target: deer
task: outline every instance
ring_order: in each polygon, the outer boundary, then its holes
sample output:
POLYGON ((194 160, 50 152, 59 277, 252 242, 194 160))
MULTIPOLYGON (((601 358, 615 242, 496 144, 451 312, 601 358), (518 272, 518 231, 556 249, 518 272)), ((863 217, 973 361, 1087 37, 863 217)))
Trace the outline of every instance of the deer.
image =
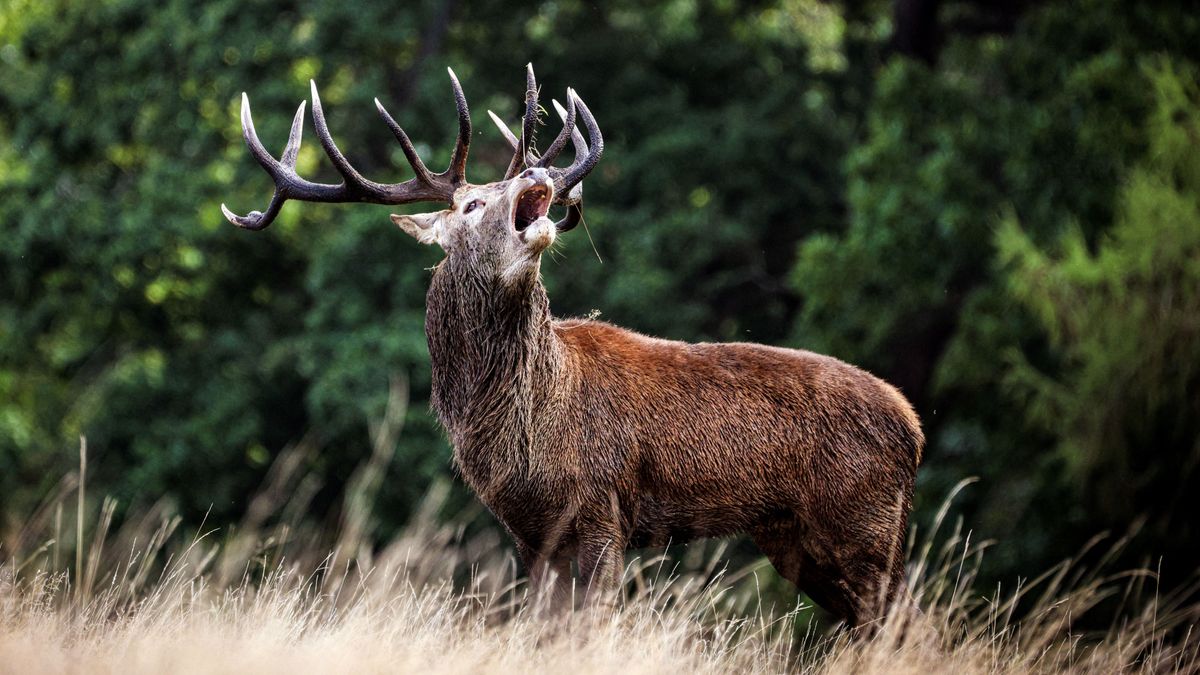
POLYGON ((833 357, 797 349, 748 343, 690 343, 654 338, 592 318, 555 319, 541 278, 541 254, 582 221, 582 183, 604 152, 603 136, 589 107, 569 88, 565 105, 553 102, 564 127, 541 154, 534 139, 541 109, 533 67, 528 65, 520 136, 488 110, 513 154, 502 180, 477 186, 465 180, 472 120, 459 79, 448 68, 458 116, 458 135, 447 170, 435 174, 426 167, 404 131, 376 98, 376 108, 411 166, 414 177, 396 184, 373 183, 352 167, 330 136, 315 82, 310 82, 312 118, 317 138, 343 181, 337 185, 309 182, 296 173, 306 101, 299 105, 281 158, 269 154, 255 133, 248 97, 242 94, 241 123, 249 151, 276 184, 267 210, 239 217, 222 204, 224 217, 241 229, 260 230, 269 226, 286 200, 393 205, 436 201, 447 208, 418 215, 390 215, 397 227, 423 245, 437 245, 445 253, 429 279, 425 328, 432 370, 431 405, 453 448, 453 462, 462 478, 508 532, 532 586, 561 596, 575 560, 585 603, 620 589, 626 550, 747 534, 778 572, 834 616, 855 627, 877 620, 905 592, 904 555, 915 477, 925 444, 920 420, 905 397, 890 383, 833 357), (576 156, 564 169, 553 164, 569 142, 576 156), (551 205, 566 208, 557 222, 549 217, 551 205))

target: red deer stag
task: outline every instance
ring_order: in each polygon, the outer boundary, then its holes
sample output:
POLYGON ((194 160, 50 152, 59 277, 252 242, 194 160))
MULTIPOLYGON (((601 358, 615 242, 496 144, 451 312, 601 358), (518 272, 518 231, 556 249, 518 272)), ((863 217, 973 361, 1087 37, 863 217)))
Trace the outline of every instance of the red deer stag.
POLYGON ((269 226, 285 200, 390 204, 432 201, 449 203, 448 209, 422 215, 392 215, 393 222, 423 244, 438 244, 446 254, 433 271, 427 298, 426 332, 432 363, 432 404, 453 445, 455 461, 466 481, 510 532, 533 585, 556 584, 560 592, 574 557, 588 595, 620 583, 625 549, 747 532, 778 571, 827 609, 855 625, 877 618, 903 587, 903 547, 913 485, 924 442, 918 418, 905 398, 890 384, 837 359, 805 351, 753 344, 691 344, 648 337, 601 321, 553 318, 540 276, 540 255, 581 218, 581 182, 600 158, 604 140, 590 110, 572 90, 558 110, 565 126, 542 155, 531 142, 539 112, 536 83, 530 66, 520 138, 492 114, 514 152, 503 181, 472 186, 464 177, 472 125, 462 87, 450 72, 458 113, 458 139, 448 169, 435 174, 425 167, 406 134, 377 100, 377 109, 399 143, 416 176, 398 184, 375 184, 356 171, 333 143, 313 84, 312 115, 319 141, 344 180, 338 185, 313 183, 298 176, 295 167, 303 123, 303 102, 280 160, 272 157, 258 140, 244 94, 241 115, 246 143, 277 186, 267 210, 240 217, 221 206, 228 220, 254 231, 269 226), (551 165, 569 141, 576 157, 566 169, 551 165), (556 223, 546 217, 552 204, 566 206, 566 216, 556 223))

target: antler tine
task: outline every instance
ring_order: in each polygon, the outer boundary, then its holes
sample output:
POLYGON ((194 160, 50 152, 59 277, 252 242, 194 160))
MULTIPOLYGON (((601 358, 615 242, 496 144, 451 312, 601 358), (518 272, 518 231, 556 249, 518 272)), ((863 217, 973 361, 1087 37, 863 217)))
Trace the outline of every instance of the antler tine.
MULTIPOLYGON (((280 171, 278 164, 265 148, 258 138, 254 127, 247 94, 243 91, 240 115, 243 137, 252 155, 269 175, 277 182, 280 171)), ((246 229, 256 230, 266 226, 263 222, 269 223, 277 213, 282 202, 277 188, 267 209, 267 214, 257 211, 252 211, 246 216, 237 216, 223 202, 221 205, 222 214, 232 223, 246 229)), ((297 112, 296 117, 302 120, 303 102, 297 112)), ((294 119, 292 135, 296 135, 294 119)), ((292 147, 290 138, 286 151, 292 147)))
POLYGON ((408 136, 400 126, 392 117, 377 98, 375 98, 376 109, 397 140, 408 162, 412 168, 418 180, 424 183, 431 183, 435 180, 433 175, 424 164, 408 136))
POLYGON ((366 179, 353 167, 337 147, 332 138, 325 119, 315 80, 310 80, 312 103, 312 117, 319 141, 337 171, 343 176, 346 192, 351 195, 360 192, 365 196, 371 195, 381 198, 386 198, 387 192, 385 186, 366 179))
POLYGON ((440 174, 432 174, 420 158, 407 134, 385 108, 378 98, 374 99, 377 110, 401 146, 407 160, 421 183, 434 184, 440 179, 455 188, 466 183, 465 172, 472 131, 469 109, 461 84, 452 69, 447 68, 451 82, 458 115, 459 127, 456 143, 448 168, 440 174))
POLYGON ((594 167, 599 160, 603 150, 603 137, 595 120, 587 106, 573 90, 568 90, 569 95, 578 108, 578 114, 588 132, 588 143, 584 150, 584 154, 577 156, 574 162, 556 177, 556 191, 566 192, 579 183, 594 167))
MULTIPOLYGON (((504 138, 510 149, 516 154, 521 143, 517 136, 513 134, 503 120, 492 111, 488 110, 488 114, 493 122, 504 138)), ((534 162, 535 158, 527 154, 522 164, 517 167, 529 165, 534 162)))
POLYGON ((576 133, 576 108, 573 98, 568 98, 569 109, 564 113, 560 104, 555 100, 551 100, 563 120, 563 128, 542 157, 536 162, 535 166, 548 168, 564 147, 569 139, 576 133))
MULTIPOLYGON (((570 126, 571 140, 575 150, 575 158, 589 154, 588 145, 577 125, 570 126)), ((567 193, 560 196, 556 195, 556 201, 563 203, 579 203, 582 199, 582 180, 569 189, 567 193)), ((561 119, 566 122, 569 112, 556 100, 552 99, 552 103, 561 119)), ((573 100, 569 98, 568 103, 573 105, 573 100)), ((577 158, 572 164, 577 163, 577 158)))
MULTIPOLYGON (((515 171, 511 162, 505 178, 510 178, 524 166, 535 166, 549 169, 556 184, 555 203, 567 205, 576 205, 582 201, 582 180, 598 161, 603 148, 603 138, 594 119, 586 106, 573 90, 568 89, 568 107, 564 108, 557 100, 551 100, 565 126, 543 157, 537 159, 526 153, 523 164, 517 164, 515 171), (550 167, 551 162, 558 157, 569 136, 575 149, 575 157, 571 165, 564 169, 550 167), (576 120, 582 120, 587 128, 592 141, 591 147, 576 124, 576 120)), ((493 111, 487 112, 514 152, 513 163, 517 162, 520 152, 520 141, 493 111)))
POLYGON ((294 169, 295 167, 302 139, 303 125, 303 117, 307 101, 302 101, 299 106, 293 120, 292 126, 289 134, 289 138, 281 157, 280 161, 283 166, 294 169))
MULTIPOLYGON (((583 135, 578 129, 577 125, 571 125, 571 138, 577 154, 586 154, 589 150, 585 139, 583 135)), ((556 99, 552 99, 552 103, 560 117, 564 122, 567 120, 568 112, 556 99)))
MULTIPOLYGON (((575 125, 574 101, 569 100, 571 107, 570 112, 556 100, 552 99, 552 103, 564 123, 564 127, 547 152, 539 159, 526 155, 525 164, 549 168, 549 164, 560 154, 568 133, 575 148, 577 156, 587 154, 588 150, 587 144, 582 134, 575 125)), ((492 111, 488 109, 487 113, 504 138, 511 151, 517 151, 520 141, 512 132, 506 123, 492 111)))
MULTIPOLYGON (((534 164, 545 168, 561 150, 569 136, 575 148, 577 157, 589 154, 588 146, 582 134, 575 126, 575 105, 572 99, 567 100, 571 109, 566 109, 556 100, 551 99, 554 107, 564 122, 564 128, 545 155, 534 164)), ((573 186, 564 194, 556 194, 554 202, 567 205, 567 214, 554 224, 560 233, 575 228, 582 220, 582 186, 581 182, 573 186)), ((496 114, 489 110, 488 114, 515 153, 519 147, 519 140, 496 114)), ((550 169, 556 173, 558 169, 550 169)))
POLYGON ((222 203, 222 213, 230 222, 245 229, 260 230, 270 225, 278 214, 284 202, 291 199, 313 202, 360 202, 395 205, 420 201, 452 201, 456 189, 466 183, 465 171, 471 133, 470 115, 465 96, 456 76, 450 70, 450 75, 458 113, 459 130, 455 148, 449 167, 442 173, 432 174, 420 159, 409 138, 376 98, 375 103, 380 114, 397 139, 416 177, 397 184, 380 184, 365 178, 352 166, 333 141, 326 122, 315 82, 311 82, 312 116, 319 141, 337 170, 344 177, 342 183, 335 185, 307 181, 296 173, 295 167, 301 143, 305 103, 301 103, 293 120, 288 140, 280 159, 276 160, 265 148, 258 137, 253 123, 248 96, 242 93, 241 120, 244 138, 253 156, 273 180, 276 188, 265 212, 252 211, 245 216, 237 216, 222 203))
POLYGON ((535 133, 539 109, 537 84, 532 64, 527 64, 525 102, 525 111, 523 117, 522 132, 509 165, 504 176, 505 180, 510 179, 518 173, 522 167, 532 163, 533 159, 536 155, 535 133))
POLYGON ((559 233, 568 231, 575 228, 582 220, 582 201, 568 204, 566 215, 560 220, 554 223, 556 229, 559 233))
POLYGON ((225 204, 221 205, 222 213, 230 222, 243 229, 260 230, 270 225, 278 214, 284 202, 291 196, 302 195, 308 201, 335 201, 342 186, 310 182, 299 177, 294 171, 302 134, 304 103, 299 106, 281 160, 275 160, 261 143, 254 127, 248 96, 244 91, 242 95, 241 118, 244 139, 251 153, 276 184, 272 198, 265 212, 251 211, 245 217, 234 214, 225 204))
POLYGON ((519 145, 519 140, 511 131, 503 121, 492 111, 488 109, 487 113, 495 125, 499 130, 512 150, 516 150, 519 145))
MULTIPOLYGON (((561 196, 556 194, 555 200, 560 203, 567 204, 567 213, 563 218, 555 223, 556 230, 561 233, 575 228, 582 220, 582 180, 561 196)), ((552 103, 556 111, 564 122, 564 130, 560 134, 560 138, 569 128, 571 140, 577 156, 588 154, 588 146, 582 134, 574 123, 574 115, 575 109, 573 99, 569 98, 568 103, 571 107, 569 112, 556 100, 552 98, 552 103)))
POLYGON ((527 63, 527 84, 525 96, 525 113, 523 118, 522 139, 526 158, 536 153, 536 129, 540 108, 538 99, 539 93, 532 63, 527 63))
POLYGON ((459 81, 452 69, 446 68, 451 81, 459 119, 459 131, 455 149, 452 156, 450 164, 446 172, 452 184, 456 187, 466 182, 465 177, 466 165, 472 131, 470 116, 466 98, 459 81))
MULTIPOLYGON (((259 140, 254 128, 247 95, 243 93, 242 113, 243 135, 253 154, 263 167, 274 177, 278 177, 290 169, 294 169, 302 137, 303 118, 306 102, 301 102, 294 117, 288 141, 278 163, 273 159, 259 140)), ((265 213, 253 211, 244 217, 234 214, 222 203, 221 208, 225 217, 239 227, 254 230, 262 229, 272 221, 280 209, 285 199, 277 187, 265 213)))
POLYGON ((278 164, 262 144, 257 135, 254 125, 247 93, 243 91, 242 96, 240 117, 244 139, 254 157, 267 172, 273 175, 277 172, 278 164))

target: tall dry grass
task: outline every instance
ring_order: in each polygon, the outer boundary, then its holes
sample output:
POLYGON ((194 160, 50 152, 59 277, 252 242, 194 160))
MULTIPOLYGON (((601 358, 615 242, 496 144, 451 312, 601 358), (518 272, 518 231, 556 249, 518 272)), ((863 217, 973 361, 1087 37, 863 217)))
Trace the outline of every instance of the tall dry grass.
MULTIPOLYGON (((899 606, 868 635, 816 625, 803 605, 777 610, 763 600, 760 581, 770 573, 765 561, 734 572, 720 569, 720 551, 707 544, 688 549, 683 559, 665 554, 633 559, 627 566, 624 594, 615 607, 553 614, 531 597, 502 538, 492 533, 464 537, 462 525, 447 525, 437 517, 445 491, 435 489, 408 529, 381 549, 367 544, 371 506, 388 453, 378 451, 356 475, 341 521, 332 536, 306 527, 302 516, 313 491, 299 472, 309 445, 302 443, 280 456, 242 522, 229 530, 184 531, 164 506, 153 507, 110 532, 115 504, 108 499, 88 518, 81 474, 67 478, 41 508, 0 541, 0 672, 240 673, 377 672, 563 672, 678 673, 772 672, 850 673, 1199 672, 1200 643, 1192 632, 1200 611, 1187 590, 1161 598, 1149 570, 1106 575, 1105 562, 1085 568, 1072 560, 1012 589, 981 589, 975 581, 985 547, 946 521, 951 495, 927 534, 910 548, 909 583, 916 605, 899 606), (1077 630, 1100 603, 1119 604, 1118 619, 1106 631, 1077 630), (74 505, 78 522, 63 522, 74 505)), ((381 424, 377 448, 389 447, 395 436, 381 424)))

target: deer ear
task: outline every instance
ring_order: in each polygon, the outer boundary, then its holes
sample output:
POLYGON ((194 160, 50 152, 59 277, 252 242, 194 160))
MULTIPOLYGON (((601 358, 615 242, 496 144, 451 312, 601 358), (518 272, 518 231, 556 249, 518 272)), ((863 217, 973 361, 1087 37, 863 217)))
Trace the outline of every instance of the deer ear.
POLYGON ((445 210, 433 213, 407 215, 391 214, 391 220, 405 232, 421 243, 427 245, 440 242, 442 231, 443 218, 445 210))

